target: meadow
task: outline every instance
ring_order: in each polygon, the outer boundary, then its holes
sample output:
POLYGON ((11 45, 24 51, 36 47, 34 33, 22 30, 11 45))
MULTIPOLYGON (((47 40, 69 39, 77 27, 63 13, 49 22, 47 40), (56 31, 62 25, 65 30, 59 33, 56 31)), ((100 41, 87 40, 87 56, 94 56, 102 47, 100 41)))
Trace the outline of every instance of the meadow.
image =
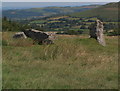
POLYGON ((2 63, 3 79, 2 85, 3 83, 3 89, 56 89, 117 89, 118 87, 118 37, 112 36, 114 37, 105 36, 106 44, 108 44, 104 47, 98 44, 98 42, 94 39, 90 39, 89 36, 85 35, 61 35, 57 36, 56 40, 54 40, 54 44, 50 45, 33 45, 31 39, 12 39, 12 35, 16 32, 3 32, 2 51, 3 59, 2 63))

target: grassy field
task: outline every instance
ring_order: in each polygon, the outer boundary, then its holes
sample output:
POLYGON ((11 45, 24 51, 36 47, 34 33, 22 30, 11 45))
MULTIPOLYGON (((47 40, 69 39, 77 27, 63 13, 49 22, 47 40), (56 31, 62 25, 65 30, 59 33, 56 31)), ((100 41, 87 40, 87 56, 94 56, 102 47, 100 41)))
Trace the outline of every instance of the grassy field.
POLYGON ((88 89, 117 89, 118 87, 118 41, 117 37, 110 37, 106 36, 106 42, 107 46, 105 47, 102 46, 98 44, 96 40, 92 39, 89 39, 88 36, 68 36, 70 35, 58 36, 57 39, 53 42, 55 42, 55 44, 49 45, 32 45, 32 40, 30 39, 25 39, 27 40, 21 39, 17 40, 12 38, 13 33, 11 32, 4 32, 3 35, 3 48, 2 46, 3 52, 3 89, 35 89, 88 89))
POLYGON ((119 2, 117 3, 109 3, 105 5, 103 5, 99 7, 92 9, 81 12, 76 12, 78 13, 69 14, 72 16, 83 18, 84 17, 88 18, 91 17, 96 17, 96 16, 103 20, 104 21, 118 21, 118 6, 119 2))

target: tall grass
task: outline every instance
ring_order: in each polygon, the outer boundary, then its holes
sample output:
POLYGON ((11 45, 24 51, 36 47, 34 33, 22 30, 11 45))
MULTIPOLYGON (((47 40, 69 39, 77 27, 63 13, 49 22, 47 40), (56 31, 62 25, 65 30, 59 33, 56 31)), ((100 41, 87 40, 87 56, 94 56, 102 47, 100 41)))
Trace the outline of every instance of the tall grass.
POLYGON ((3 88, 20 89, 20 88, 39 89, 39 88, 44 89, 78 89, 117 89, 118 85, 117 83, 118 77, 117 79, 118 73, 118 58, 117 37, 111 38, 113 37, 106 37, 107 46, 105 47, 102 46, 98 44, 96 40, 92 39, 75 36, 68 37, 60 36, 56 39, 54 44, 50 45, 32 45, 31 42, 33 40, 24 40, 26 41, 25 43, 21 40, 17 43, 21 43, 21 45, 18 44, 16 45, 17 40, 10 39, 12 34, 13 33, 7 33, 3 34, 3 39, 6 40, 9 45, 5 46, 3 44, 3 88), (27 46, 22 46, 27 43, 29 45, 27 46), (16 46, 13 45, 15 44, 16 46))

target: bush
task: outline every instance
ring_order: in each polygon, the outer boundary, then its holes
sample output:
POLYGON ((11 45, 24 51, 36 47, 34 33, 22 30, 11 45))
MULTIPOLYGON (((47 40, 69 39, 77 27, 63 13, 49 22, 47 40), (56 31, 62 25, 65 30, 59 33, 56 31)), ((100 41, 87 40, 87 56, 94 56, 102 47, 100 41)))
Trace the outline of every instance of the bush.
POLYGON ((78 35, 83 33, 83 30, 69 30, 65 32, 66 34, 73 35, 78 35))
POLYGON ((82 29, 86 29, 86 27, 87 26, 83 25, 79 28, 82 29))

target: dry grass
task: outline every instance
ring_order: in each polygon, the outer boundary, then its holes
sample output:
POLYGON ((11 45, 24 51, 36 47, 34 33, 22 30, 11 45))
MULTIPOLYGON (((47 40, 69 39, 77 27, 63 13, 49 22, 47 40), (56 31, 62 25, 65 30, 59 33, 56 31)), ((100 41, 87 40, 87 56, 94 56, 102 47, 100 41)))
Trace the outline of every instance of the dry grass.
POLYGON ((16 33, 11 33, 11 31, 9 35, 8 36, 7 32, 3 32, 2 36, 3 36, 2 40, 3 42, 3 46, 5 42, 5 45, 12 46, 17 46, 15 47, 22 46, 32 46, 33 45, 33 41, 30 39, 23 39, 25 38, 17 39, 13 39, 12 36, 16 33))
MULTIPOLYGON (((117 46, 118 44, 117 37, 111 38, 113 37, 106 37, 107 46, 105 47, 104 47, 100 45, 93 39, 89 39, 88 37, 76 36, 58 36, 53 45, 43 45, 23 46, 15 46, 11 45, 3 46, 3 88, 10 88, 17 89, 24 88, 39 89, 37 88, 46 89, 78 89, 117 89, 118 87, 118 50, 117 46)), ((14 33, 7 33, 3 34, 3 39, 9 43, 11 41, 16 44, 14 40, 9 40, 11 36, 14 33)), ((31 44, 29 43, 32 40, 28 40, 27 44, 31 44)), ((24 42, 20 42, 23 43, 22 45, 24 44, 24 42)))

